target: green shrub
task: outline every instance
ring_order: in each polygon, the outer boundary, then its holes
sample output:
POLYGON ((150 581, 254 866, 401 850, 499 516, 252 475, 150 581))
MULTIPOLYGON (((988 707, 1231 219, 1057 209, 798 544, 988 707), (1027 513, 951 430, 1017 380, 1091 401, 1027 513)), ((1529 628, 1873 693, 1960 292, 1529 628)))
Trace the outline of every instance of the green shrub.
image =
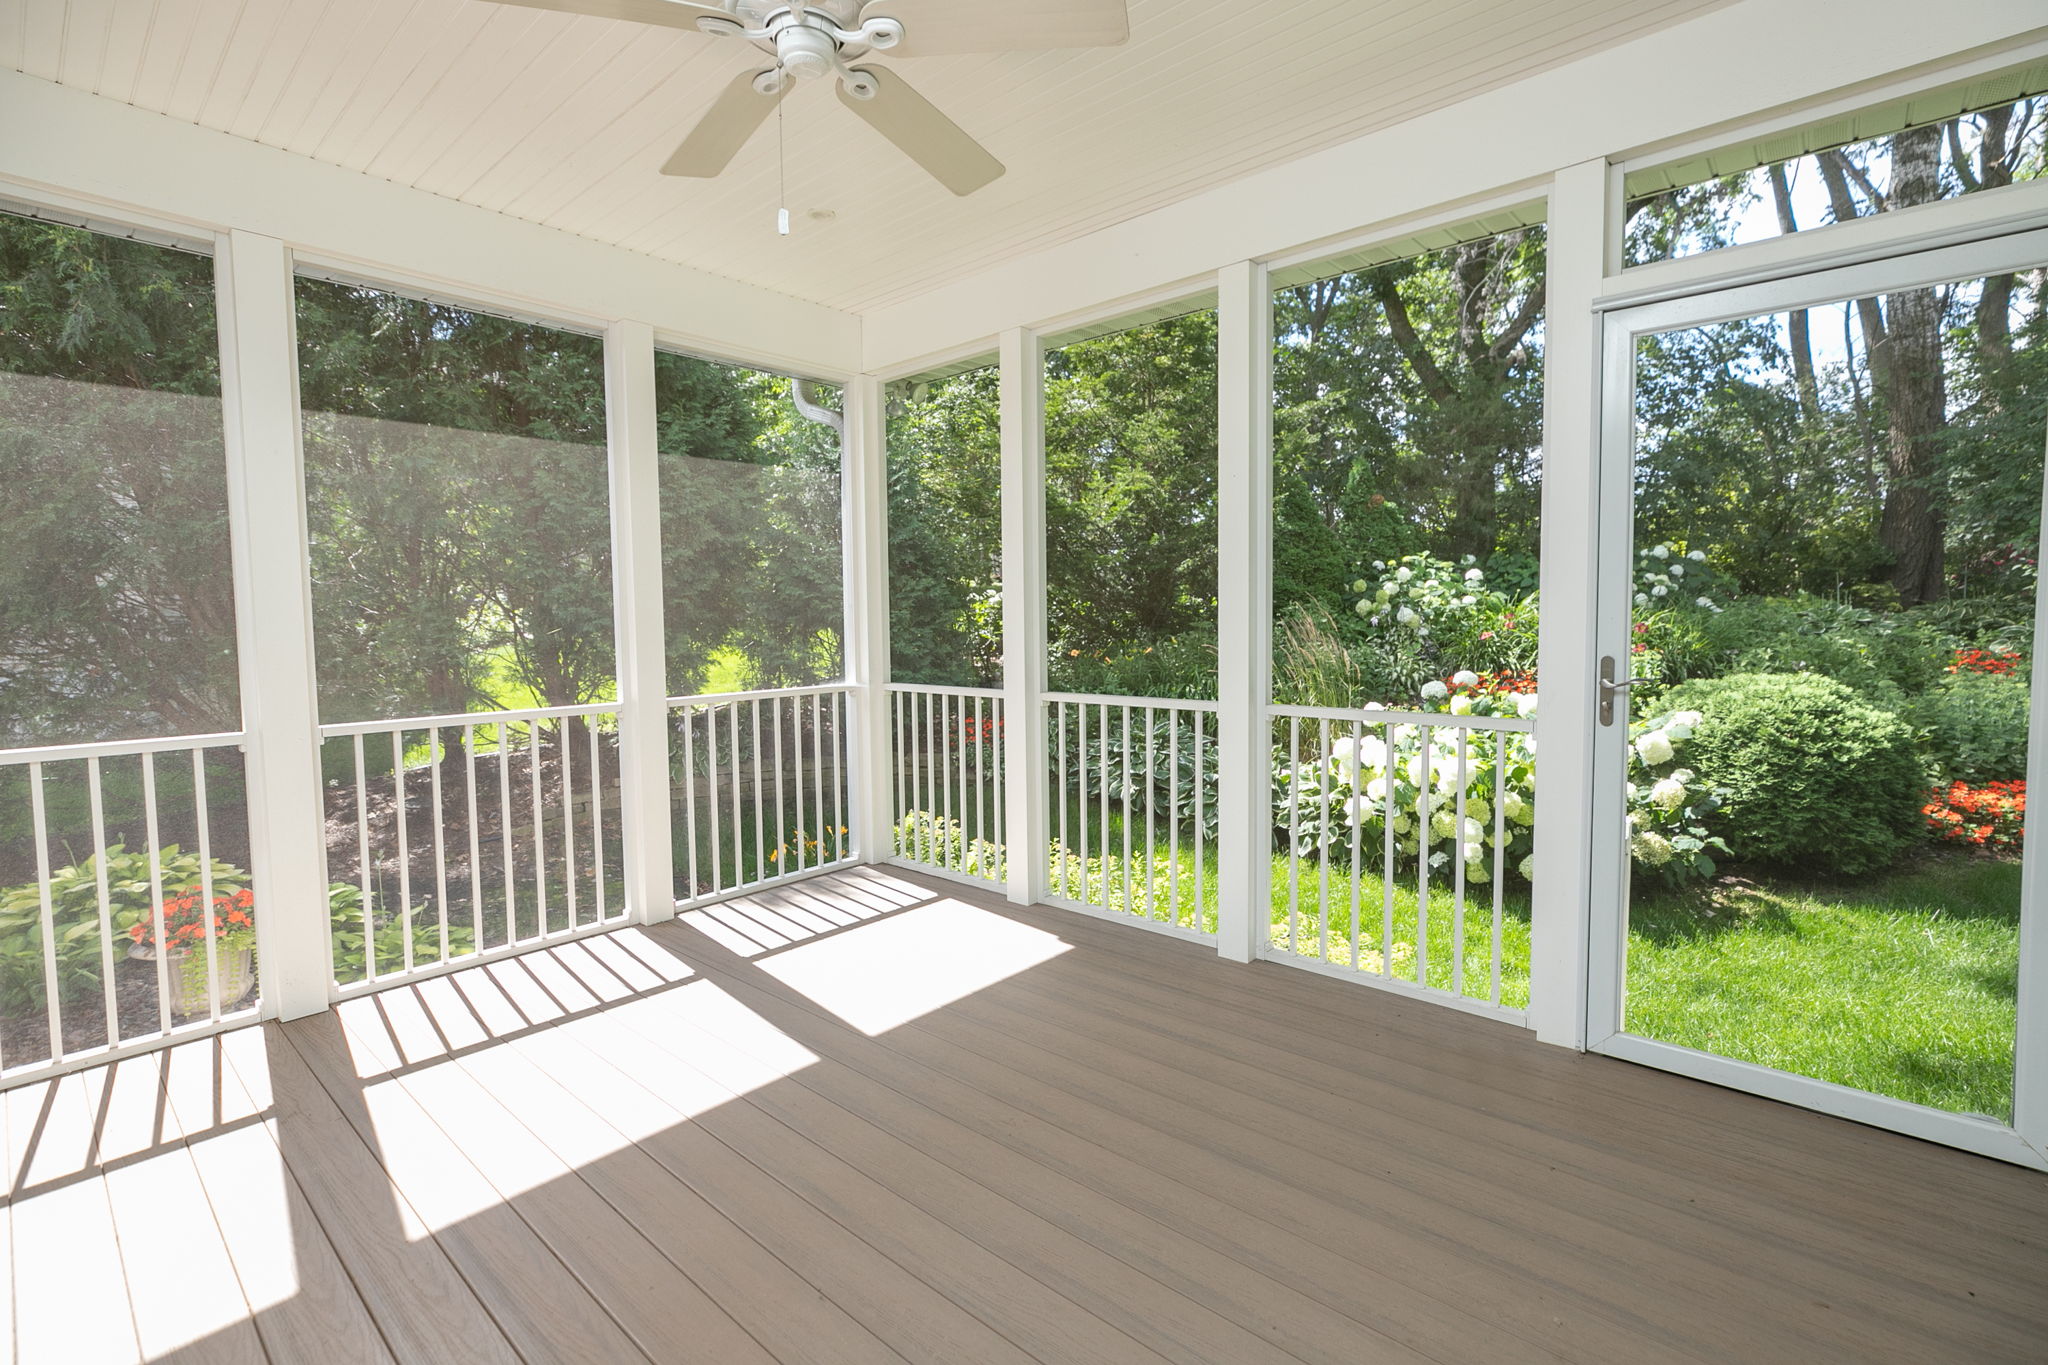
MULTIPOLYGON (((439 919, 431 917, 431 905, 423 900, 413 906, 410 927, 399 914, 389 912, 373 916, 375 971, 386 974, 404 967, 405 938, 410 931, 415 966, 440 961, 439 919)), ((330 883, 329 897, 334 976, 343 983, 361 980, 366 975, 361 892, 357 885, 345 883, 330 883)), ((472 927, 449 923, 449 958, 462 957, 476 950, 472 927)))
POLYGON ((1920 831, 1924 780, 1909 726, 1839 682, 1810 674, 1739 674, 1720 679, 1694 681, 1673 690, 1662 703, 1670 710, 1695 710, 1704 714, 1688 756, 1707 783, 1726 792, 1725 805, 1714 821, 1738 859, 1853 876, 1883 867, 1904 851, 1920 831))
POLYGON ((1922 730, 1935 775, 1941 782, 1962 781, 1975 785, 1998 780, 2023 779, 2026 775, 2030 698, 2028 684, 2019 676, 1964 672, 1947 676, 1935 689, 1914 700, 1907 717, 1922 730))
POLYGON ((1701 624, 1702 649, 1684 669, 1687 676, 1810 673, 1846 684, 1885 709, 1897 710, 1906 696, 1918 694, 1939 684, 1955 644, 1946 634, 1901 614, 1876 612, 1821 598, 1805 597, 1739 599, 1701 624))
MULTIPOLYGON (((79 863, 53 870, 49 878, 56 967, 60 994, 68 998, 85 989, 98 989, 102 964, 97 861, 91 856, 79 863)), ((45 998, 40 883, 32 883, 0 891, 0 1006, 8 1012, 41 1007, 45 998)), ((117 843, 105 851, 110 915, 116 961, 124 958, 128 945, 127 932, 152 912, 151 866, 147 851, 131 852, 117 843)), ((166 899, 198 891, 202 886, 200 856, 171 844, 160 850, 160 882, 166 899)), ((249 885, 246 871, 216 859, 211 868, 215 895, 231 895, 249 885)))

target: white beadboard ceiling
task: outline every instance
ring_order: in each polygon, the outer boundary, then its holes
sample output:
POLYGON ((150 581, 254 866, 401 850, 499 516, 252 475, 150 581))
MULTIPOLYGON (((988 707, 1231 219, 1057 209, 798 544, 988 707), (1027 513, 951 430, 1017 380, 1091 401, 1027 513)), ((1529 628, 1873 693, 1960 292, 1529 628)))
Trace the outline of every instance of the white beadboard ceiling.
POLYGON ((1726 0, 1131 0, 1131 42, 1113 49, 899 60, 889 64, 998 155, 1010 173, 966 200, 948 194, 814 83, 784 102, 786 167, 780 170, 772 118, 717 181, 664 179, 656 169, 724 84, 759 54, 705 35, 470 0, 0 0, 0 66, 453 199, 855 312, 895 303, 995 263, 1126 219, 1272 163, 1304 155, 1718 7, 1726 0), (779 173, 786 181, 793 236, 775 234, 779 173))

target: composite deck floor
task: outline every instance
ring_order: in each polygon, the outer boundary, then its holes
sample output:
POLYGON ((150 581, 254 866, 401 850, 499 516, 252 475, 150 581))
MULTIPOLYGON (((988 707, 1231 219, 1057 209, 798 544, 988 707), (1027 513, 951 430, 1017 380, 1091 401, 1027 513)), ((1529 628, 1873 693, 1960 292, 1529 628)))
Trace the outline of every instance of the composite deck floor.
POLYGON ((5 1094, 11 1332, 22 1361, 541 1362, 900 1365, 1372 1362, 1955 1362, 2048 1359, 2048 1181, 2015 1168, 1626 1064, 1543 1047, 1513 1028, 1278 965, 1230 966, 1198 947, 1058 911, 1013 912, 989 898, 889 871, 861 870, 788 886, 656 929, 607 935, 354 1000, 327 1017, 238 1031, 5 1094))

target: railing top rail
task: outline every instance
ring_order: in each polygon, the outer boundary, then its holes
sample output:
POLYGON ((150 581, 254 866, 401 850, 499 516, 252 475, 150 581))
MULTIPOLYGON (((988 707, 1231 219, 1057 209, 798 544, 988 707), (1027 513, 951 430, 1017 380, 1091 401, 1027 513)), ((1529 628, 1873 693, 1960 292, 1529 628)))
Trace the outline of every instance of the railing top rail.
POLYGON ((1003 689, 978 686, 959 686, 892 682, 883 684, 884 690, 899 693, 979 697, 999 699, 1007 696, 1003 689))
POLYGON ((1534 732, 1534 718, 1497 717, 1375 708, 1326 708, 1274 704, 1267 708, 1271 716, 1356 721, 1372 724, 1388 723, 1421 725, 1444 728, 1513 732, 1534 732))
POLYGON ((688 705, 718 705, 734 702, 850 692, 853 685, 844 681, 804 686, 711 694, 699 694, 667 697, 665 704, 671 708, 688 705))
POLYGON ((610 715, 619 712, 620 703, 612 701, 558 707, 492 711, 329 724, 319 726, 322 739, 419 729, 512 723, 570 717, 610 715))
POLYGON ((246 741, 244 732, 217 733, 0 750, 0 767, 96 758, 137 756, 143 754, 238 746, 246 741))
POLYGON ((1061 692, 1047 692, 1040 695, 1042 701, 1072 704, 1143 707, 1161 710, 1199 711, 1214 714, 1220 709, 1216 701, 1130 696, 1111 694, 1088 694, 1061 692))

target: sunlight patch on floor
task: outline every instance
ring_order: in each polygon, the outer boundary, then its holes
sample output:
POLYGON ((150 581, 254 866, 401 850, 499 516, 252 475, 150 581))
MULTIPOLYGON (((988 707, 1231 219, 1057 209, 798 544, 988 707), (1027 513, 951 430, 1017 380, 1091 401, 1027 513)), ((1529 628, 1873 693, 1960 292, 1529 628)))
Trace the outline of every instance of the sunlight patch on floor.
POLYGON ((1047 961, 1070 948, 1056 936, 949 898, 907 910, 762 959, 758 967, 871 1036, 880 1034, 1047 961))

